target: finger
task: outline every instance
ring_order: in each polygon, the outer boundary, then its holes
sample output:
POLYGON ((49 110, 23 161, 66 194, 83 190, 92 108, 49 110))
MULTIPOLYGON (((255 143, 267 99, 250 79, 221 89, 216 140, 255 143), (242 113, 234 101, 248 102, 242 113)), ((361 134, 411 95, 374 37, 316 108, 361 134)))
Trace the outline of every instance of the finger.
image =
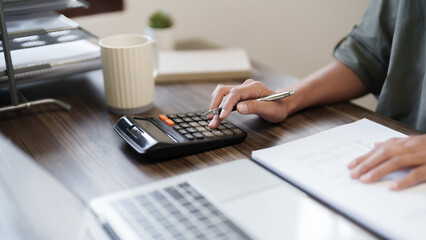
POLYGON ((284 105, 282 105, 276 102, 266 102, 254 100, 246 100, 248 101, 244 101, 237 104, 237 111, 240 113, 245 115, 250 114, 257 114, 259 115, 266 120, 270 122, 280 122, 284 120, 286 118, 287 114, 286 110, 284 109, 284 105))
POLYGON ((407 149, 403 146, 403 142, 407 140, 407 138, 391 138, 382 143, 377 143, 375 148, 369 153, 359 159, 356 159, 355 163, 349 164, 352 166, 351 177, 355 179, 359 178, 363 174, 379 164, 384 161, 391 157, 407 151, 407 149))
POLYGON ((243 88, 239 87, 234 87, 236 88, 232 88, 227 96, 224 100, 222 104, 222 110, 219 116, 219 118, 224 119, 231 113, 234 106, 241 100, 243 88))
POLYGON ((417 166, 423 161, 422 157, 418 154, 414 154, 408 153, 409 154, 404 154, 391 157, 390 159, 377 166, 366 173, 360 177, 360 180, 365 183, 371 183, 379 180, 383 177, 387 175, 392 172, 410 167, 417 166))
POLYGON ((255 82, 255 80, 251 79, 247 79, 247 81, 246 79, 242 85, 249 85, 255 82))
POLYGON ((219 117, 222 119, 226 118, 232 111, 233 107, 241 100, 251 99, 260 97, 274 92, 268 89, 260 82, 251 80, 247 80, 245 83, 239 86, 232 88, 226 98, 222 105, 222 111, 219 117))
POLYGON ((374 152, 370 155, 355 167, 351 172, 351 177, 355 179, 357 179, 362 175, 378 165, 383 162, 387 160, 388 158, 397 154, 401 151, 400 149, 390 145, 385 145, 375 150, 372 151, 374 152))
POLYGON ((224 98, 234 86, 227 86, 220 84, 216 87, 216 88, 212 94, 212 99, 210 105, 209 110, 214 109, 219 107, 224 98))
POLYGON ((230 85, 218 84, 213 92, 212 91, 211 98, 212 98, 220 92, 225 90, 223 89, 229 88, 229 89, 233 87, 235 87, 235 85, 230 85))
POLYGON ((394 190, 401 190, 409 187, 426 181, 426 165, 422 165, 421 167, 418 167, 412 170, 403 178, 395 182, 391 185, 391 189, 394 190))
POLYGON ((371 150, 367 153, 355 159, 348 164, 348 168, 351 169, 353 169, 360 164, 370 157, 376 150, 377 152, 377 149, 375 148, 371 150))
MULTIPOLYGON (((213 92, 211 96, 212 98, 212 100, 209 109, 213 109, 219 107, 223 100, 226 95, 228 95, 231 89, 237 87, 237 85, 227 85, 219 84, 213 92)), ((255 81, 251 79, 247 79, 242 85, 248 85, 254 82, 256 82, 255 81)))
POLYGON ((222 121, 223 120, 219 118, 218 115, 214 115, 212 120, 209 124, 208 126, 210 129, 214 129, 217 128, 222 121))
POLYGON ((392 138, 384 142, 380 142, 374 143, 374 147, 372 150, 365 154, 355 159, 348 164, 348 168, 350 169, 354 169, 357 166, 362 163, 371 156, 375 152, 386 144, 397 144, 397 138, 392 138))

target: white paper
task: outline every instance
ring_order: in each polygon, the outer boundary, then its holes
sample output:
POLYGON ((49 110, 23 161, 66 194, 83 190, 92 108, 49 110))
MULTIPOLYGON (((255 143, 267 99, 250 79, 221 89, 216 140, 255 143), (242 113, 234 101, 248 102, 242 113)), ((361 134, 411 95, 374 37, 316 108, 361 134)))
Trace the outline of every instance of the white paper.
POLYGON ((9 33, 22 32, 30 31, 36 29, 44 29, 47 33, 48 31, 70 29, 78 28, 79 24, 58 13, 54 12, 38 12, 24 15, 14 15, 6 17, 6 25, 9 33))
MULTIPOLYGON (((100 47, 86 40, 77 40, 79 41, 68 42, 57 44, 49 45, 38 47, 15 50, 11 52, 12 60, 15 69, 18 69, 22 67, 26 67, 44 64, 49 64, 52 66, 73 62, 97 58, 100 57, 100 47)), ((4 60, 4 55, 2 51, 0 54, 0 70, 4 70, 6 68, 4 60)))
POLYGON ((406 135, 365 119, 338 127, 298 140, 274 147, 252 152, 252 158, 340 211, 386 238, 409 239, 426 239, 426 183, 401 191, 396 192, 389 189, 392 180, 404 176, 408 171, 400 171, 387 176, 377 183, 369 184, 363 184, 358 180, 350 179, 350 170, 346 167, 350 161, 370 150, 375 142, 381 142, 393 137, 405 137, 406 135))

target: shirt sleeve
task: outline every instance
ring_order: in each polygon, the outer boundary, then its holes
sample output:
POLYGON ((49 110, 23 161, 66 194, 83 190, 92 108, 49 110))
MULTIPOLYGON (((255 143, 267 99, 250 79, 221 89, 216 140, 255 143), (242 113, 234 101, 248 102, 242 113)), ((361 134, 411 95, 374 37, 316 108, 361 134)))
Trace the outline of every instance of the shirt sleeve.
POLYGON ((369 91, 376 95, 380 94, 383 85, 386 78, 390 55, 397 8, 398 6, 398 1, 384 0, 372 0, 369 5, 358 25, 353 28, 346 38, 337 45, 334 51, 334 57, 350 68, 361 80, 365 84, 369 91))

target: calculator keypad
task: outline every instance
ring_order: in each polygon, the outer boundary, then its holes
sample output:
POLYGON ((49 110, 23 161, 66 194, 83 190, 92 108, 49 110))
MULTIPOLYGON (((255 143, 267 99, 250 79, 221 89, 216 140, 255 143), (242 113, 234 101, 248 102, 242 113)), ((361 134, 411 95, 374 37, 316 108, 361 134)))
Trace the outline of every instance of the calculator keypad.
POLYGON ((203 140, 223 137, 225 136, 240 135, 244 133, 243 131, 231 123, 225 120, 215 129, 208 128, 208 119, 205 117, 201 117, 204 112, 197 112, 193 113, 188 113, 170 114, 166 116, 175 123, 173 127, 177 132, 188 140, 192 141, 197 140, 203 140))

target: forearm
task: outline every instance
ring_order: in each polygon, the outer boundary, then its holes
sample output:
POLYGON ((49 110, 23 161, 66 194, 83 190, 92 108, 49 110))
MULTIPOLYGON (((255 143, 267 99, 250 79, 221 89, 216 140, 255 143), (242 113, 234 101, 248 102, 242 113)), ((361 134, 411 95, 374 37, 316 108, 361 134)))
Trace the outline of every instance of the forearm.
POLYGON ((296 90, 296 93, 288 103, 288 108, 289 114, 296 112, 309 107, 328 104, 352 99, 367 94, 368 90, 356 74, 346 66, 337 60, 333 60, 331 63, 320 69, 302 80, 291 86, 285 89, 292 89, 296 90))

